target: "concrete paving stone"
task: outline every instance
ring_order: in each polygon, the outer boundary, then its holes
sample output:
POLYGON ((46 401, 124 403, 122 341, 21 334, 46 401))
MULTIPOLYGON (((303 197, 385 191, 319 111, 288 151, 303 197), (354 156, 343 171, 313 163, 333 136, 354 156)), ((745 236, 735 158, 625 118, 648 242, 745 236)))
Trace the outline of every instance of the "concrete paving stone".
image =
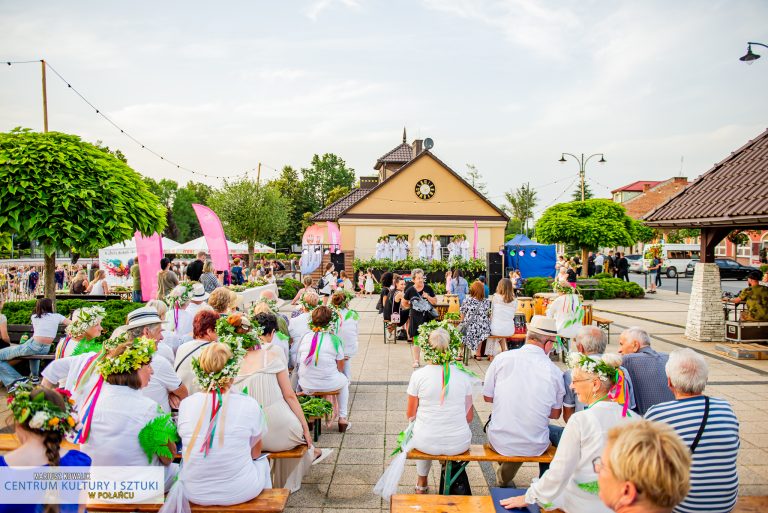
POLYGON ((350 414, 349 420, 353 422, 355 421, 370 422, 385 422, 387 413, 385 410, 360 410, 358 411, 351 411, 350 414))
POLYGON ((337 463, 339 465, 360 465, 383 464, 384 458, 384 449, 354 449, 342 448, 337 463))
POLYGON ((352 404, 352 411, 381 411, 387 407, 387 403, 386 396, 382 396, 376 399, 372 398, 364 397, 360 399, 355 398, 354 402, 352 404))
POLYGON ((740 484, 739 489, 739 495, 756 496, 763 496, 768 495, 768 484, 746 485, 740 484))
POLYGON ((354 505, 357 510, 374 509, 381 509, 382 505, 382 498, 373 493, 372 485, 332 485, 329 490, 328 495, 324 503, 324 507, 341 507, 354 505))
POLYGON ((384 448, 384 444, 385 434, 360 434, 351 432, 346 434, 345 434, 343 446, 346 448, 361 448, 365 449, 384 448))
POLYGON ((311 484, 326 484, 330 483, 336 466, 335 461, 331 464, 324 464, 326 460, 325 460, 319 464, 312 466, 309 472, 303 477, 302 484, 306 483, 311 484))
POLYGON ((285 513, 322 513, 324 509, 320 508, 316 508, 296 507, 286 507, 284 510, 285 513))
POLYGON ((743 465, 738 468, 739 483, 745 485, 759 485, 768 484, 766 481, 766 477, 758 466, 748 465, 743 465))
POLYGON ((384 470, 384 465, 353 465, 345 466, 339 465, 336 469, 331 484, 332 487, 338 484, 353 485, 368 485, 372 488, 380 478, 384 470))
POLYGON ((321 448, 337 448, 341 447, 342 439, 344 434, 338 433, 336 424, 333 424, 330 428, 326 428, 323 424, 323 430, 321 435, 318 441, 315 445, 321 448))
MULTIPOLYGON (((768 452, 759 448, 746 448, 742 445, 739 451, 737 459, 738 463, 741 465, 768 465, 768 452)), ((768 466, 765 468, 768 469, 768 466)))
POLYGON ((768 434, 768 424, 761 422, 740 422, 740 427, 739 428, 740 434, 768 434))
MULTIPOLYGON (((385 423, 382 421, 359 421, 355 420, 354 424, 348 432, 351 434, 381 434, 385 433, 385 423)), ((362 411, 361 413, 361 418, 365 418, 362 411)), ((369 411, 364 413, 370 413, 369 411)), ((369 419, 372 416, 368 416, 369 419)))
POLYGON ((753 445, 759 448, 768 448, 768 434, 760 433, 745 433, 744 431, 740 431, 740 438, 747 441, 753 445))
POLYGON ((315 507, 320 509, 324 504, 330 483, 308 483, 303 485, 300 489, 290 495, 286 506, 300 508, 304 507, 309 508, 315 507))

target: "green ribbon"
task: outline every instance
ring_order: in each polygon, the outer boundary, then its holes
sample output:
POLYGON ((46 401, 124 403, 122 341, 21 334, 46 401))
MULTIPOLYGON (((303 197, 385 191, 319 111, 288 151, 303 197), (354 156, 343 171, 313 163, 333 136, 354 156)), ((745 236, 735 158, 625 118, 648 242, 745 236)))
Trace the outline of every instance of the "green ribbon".
POLYGON ((358 321, 360 317, 358 312, 355 310, 349 309, 346 314, 344 320, 348 320, 352 319, 353 320, 358 321))
POLYGON ((582 490, 593 495, 598 495, 599 491, 599 486, 598 481, 590 481, 592 482, 581 483, 577 483, 577 486, 582 490))
POLYGON ((283 341, 287 341, 291 338, 289 336, 279 331, 277 331, 276 330, 275 335, 279 340, 283 341))

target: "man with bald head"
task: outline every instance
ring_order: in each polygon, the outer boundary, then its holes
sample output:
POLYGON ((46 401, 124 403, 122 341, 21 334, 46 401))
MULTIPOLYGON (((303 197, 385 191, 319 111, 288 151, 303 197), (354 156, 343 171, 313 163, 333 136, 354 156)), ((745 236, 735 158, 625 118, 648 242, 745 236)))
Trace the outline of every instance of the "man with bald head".
POLYGON ((674 400, 674 396, 668 387, 665 366, 668 360, 668 354, 658 352, 651 348, 651 338, 646 331, 638 327, 630 327, 622 332, 619 339, 619 353, 623 356, 622 360, 628 376, 634 384, 634 395, 637 413, 643 415, 652 405, 674 400))

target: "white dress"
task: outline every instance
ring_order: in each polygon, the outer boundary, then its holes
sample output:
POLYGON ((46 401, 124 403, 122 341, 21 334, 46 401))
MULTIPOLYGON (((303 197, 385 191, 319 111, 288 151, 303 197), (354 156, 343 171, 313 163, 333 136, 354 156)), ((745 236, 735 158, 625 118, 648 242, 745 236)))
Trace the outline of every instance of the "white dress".
POLYGON ((185 495, 190 502, 201 505, 229 505, 243 503, 257 496, 266 488, 272 488, 267 459, 251 460, 251 448, 264 434, 264 416, 256 400, 242 393, 230 392, 224 395, 224 404, 215 433, 215 440, 207 455, 201 449, 210 422, 211 404, 210 393, 197 393, 186 398, 180 405, 178 419, 178 430, 182 440, 183 470, 180 476, 180 482, 183 486, 185 495), (200 418, 203 424, 196 440, 192 442, 191 437, 200 418))
POLYGON ((442 260, 441 244, 439 239, 435 239, 433 242, 433 249, 432 258, 435 260, 442 260))
POLYGON ((339 327, 336 333, 341 339, 343 344, 344 356, 350 358, 356 355, 358 351, 358 321, 352 318, 345 320, 345 316, 348 314, 349 310, 345 308, 339 311, 339 327))
POLYGON ((494 294, 492 300, 491 327, 491 335, 500 336, 512 336, 515 332, 514 316, 517 310, 517 302, 514 298, 511 303, 505 303, 503 297, 498 294, 494 294))
POLYGON ((314 355, 309 363, 305 362, 311 348, 314 332, 309 332, 302 337, 298 350, 299 374, 299 384, 305 392, 318 392, 338 390, 348 384, 348 378, 338 370, 336 361, 344 359, 345 355, 343 347, 335 348, 329 333, 324 333, 322 342, 317 353, 317 363, 314 355))
POLYGON ((547 306, 546 317, 555 318, 558 335, 570 339, 576 336, 581 326, 577 319, 579 315, 583 315, 583 307, 579 298, 578 294, 561 294, 547 306))
POLYGON ((372 276, 367 274, 366 276, 365 285, 365 291, 368 293, 373 293, 375 290, 375 286, 374 281, 372 276))
POLYGON ((289 320, 288 331, 289 329, 289 335, 291 339, 289 359, 290 362, 296 362, 298 349, 303 336, 310 331, 308 324, 311 319, 310 313, 305 312, 289 320))
POLYGON ((467 239, 461 241, 460 246, 460 253, 461 257, 465 260, 469 260, 469 243, 467 239))
POLYGON ((418 253, 419 259, 423 259, 421 260, 427 259, 427 245, 425 241, 420 241, 418 244, 418 253))
POLYGON ((538 502, 542 504, 551 503, 555 507, 571 513, 608 513, 612 511, 606 507, 597 495, 584 490, 579 485, 596 484, 597 476, 594 471, 592 461, 601 455, 605 445, 607 433, 613 427, 632 420, 621 416, 622 408, 618 403, 602 401, 594 404, 588 409, 573 414, 566 425, 553 460, 549 468, 542 477, 531 484, 525 495, 527 504, 538 502))
POLYGON ((57 359, 49 363, 41 372, 42 376, 49 381, 67 390, 73 395, 78 411, 83 411, 80 407, 82 402, 87 394, 94 386, 100 376, 96 368, 95 357, 99 354, 94 352, 90 352, 74 356, 57 359), (82 375, 80 388, 76 390, 76 384, 82 375))
POLYGON ((408 395, 420 398, 413 429, 413 448, 429 454, 439 455, 443 454, 450 455, 463 453, 468 449, 471 442, 472 434, 466 419, 467 411, 467 397, 472 395, 471 379, 467 374, 453 367, 451 369, 448 392, 442 405, 440 400, 443 376, 442 366, 428 365, 412 373, 407 391, 408 395))

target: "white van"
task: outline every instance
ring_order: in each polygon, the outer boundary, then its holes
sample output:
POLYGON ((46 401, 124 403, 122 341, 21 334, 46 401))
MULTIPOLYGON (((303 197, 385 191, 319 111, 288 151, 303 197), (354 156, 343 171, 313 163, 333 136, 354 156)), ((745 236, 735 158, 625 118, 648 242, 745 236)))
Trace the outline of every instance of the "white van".
MULTIPOLYGON (((691 261, 700 258, 700 245, 696 244, 684 244, 662 243, 661 248, 662 267, 661 271, 669 278, 675 278, 678 273, 685 273, 686 268, 691 261)), ((644 270, 648 270, 652 263, 652 259, 644 258, 643 262, 644 270)), ((647 245, 644 249, 644 255, 650 246, 657 246, 657 243, 652 245, 647 245)))

